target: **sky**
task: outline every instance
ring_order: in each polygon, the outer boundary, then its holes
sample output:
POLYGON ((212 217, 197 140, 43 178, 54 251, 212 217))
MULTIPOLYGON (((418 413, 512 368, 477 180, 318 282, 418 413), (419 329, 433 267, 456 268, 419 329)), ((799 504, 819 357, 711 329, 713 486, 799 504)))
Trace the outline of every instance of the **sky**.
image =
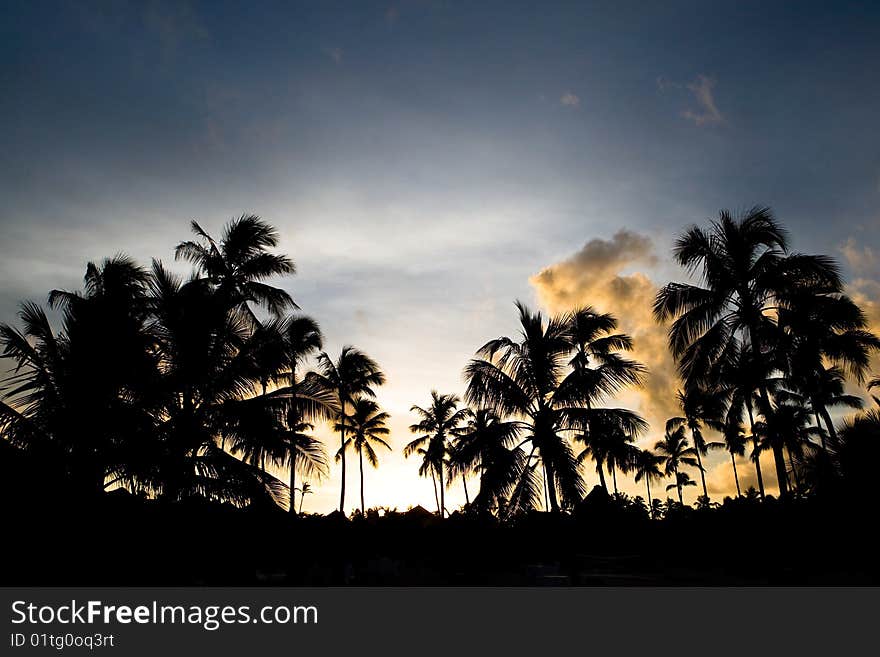
MULTIPOLYGON (((378 399, 391 416, 393 454, 380 454, 380 468, 366 473, 367 506, 435 506, 432 486, 400 452, 410 438, 411 404, 427 405, 431 389, 463 394, 462 369, 479 345, 517 330, 514 299, 553 313, 584 302, 618 315, 652 374, 644 391, 624 394, 617 402, 642 411, 657 427, 640 442, 650 446, 674 408, 675 376, 665 348, 665 329, 652 322, 648 307, 658 286, 685 276, 668 256, 675 235, 692 223, 706 223, 720 211, 768 204, 791 231, 795 251, 829 253, 841 261, 852 293, 880 329, 880 129, 880 7, 870 2, 577 2, 69 2, 12 2, 0 5, 0 321, 13 321, 20 299, 43 301, 50 288, 79 289, 86 262, 121 252, 171 261, 193 218, 215 235, 233 216, 254 212, 277 227, 299 273, 280 284, 321 324, 330 354, 351 343, 375 357, 389 377, 378 399)), ((710 457, 707 476, 713 498, 733 492, 730 463, 720 454, 710 457)), ((305 510, 330 511, 338 500, 338 466, 305 502, 305 510)), ((750 464, 738 464, 746 486, 754 482, 750 464)), ((451 507, 463 501, 460 485, 450 490, 451 507)), ((347 507, 357 503, 353 475, 347 507)), ((643 490, 622 478, 623 491, 643 490)))

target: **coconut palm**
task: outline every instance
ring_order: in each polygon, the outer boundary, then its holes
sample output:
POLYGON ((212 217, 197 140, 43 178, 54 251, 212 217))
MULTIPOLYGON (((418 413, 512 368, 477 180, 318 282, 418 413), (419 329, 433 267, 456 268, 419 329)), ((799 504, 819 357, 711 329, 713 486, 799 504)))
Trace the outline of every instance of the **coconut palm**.
POLYGON ((300 492, 300 502, 298 512, 297 510, 297 515, 302 515, 302 509, 305 497, 307 494, 311 494, 314 492, 309 482, 304 482, 301 487, 294 489, 296 491, 300 492))
POLYGON ((745 433, 741 422, 728 417, 722 428, 722 441, 709 444, 709 448, 724 449, 730 455, 737 493, 737 498, 742 496, 736 463, 736 457, 745 455, 747 441, 745 433))
POLYGON ((679 503, 683 506, 682 488, 689 486, 697 486, 697 483, 691 479, 687 472, 675 472, 675 482, 667 485, 665 491, 669 491, 673 489, 677 489, 679 498, 679 503))
POLYGON ((425 467, 439 480, 439 498, 438 512, 441 518, 445 515, 445 490, 446 484, 444 477, 446 463, 449 452, 449 439, 455 436, 462 423, 470 417, 470 411, 465 407, 459 408, 460 398, 453 394, 440 394, 435 390, 431 390, 431 403, 426 409, 413 404, 410 410, 420 417, 420 422, 410 425, 410 431, 421 435, 404 447, 404 456, 407 457, 415 453, 420 449, 424 449, 424 459, 420 472, 423 476, 425 467))
POLYGON ((0 429, 14 443, 37 455, 46 471, 52 471, 63 480, 70 494, 91 497, 103 491, 108 482, 131 481, 131 473, 125 466, 131 455, 132 447, 149 438, 141 431, 149 425, 149 395, 157 365, 151 335, 146 324, 149 307, 147 289, 148 273, 126 256, 116 256, 97 265, 90 262, 86 270, 83 293, 51 292, 49 303, 61 312, 61 331, 55 332, 44 309, 33 303, 22 304, 20 312, 21 330, 8 325, 0 325, 0 355, 14 361, 15 367, 0 389, 0 429))
POLYGON ((732 339, 725 347, 712 369, 711 378, 714 386, 722 392, 729 400, 725 423, 741 424, 745 416, 748 420, 748 434, 747 439, 751 441, 752 447, 750 458, 755 466, 759 495, 764 500, 765 492, 759 454, 758 436, 755 430, 755 395, 761 383, 769 387, 771 365, 766 360, 756 361, 750 350, 744 348, 739 339, 732 339))
MULTIPOLYGON (((688 385, 706 383, 713 365, 725 346, 734 338, 741 340, 758 362, 770 358, 775 330, 773 312, 800 287, 819 284, 826 292, 841 292, 843 284, 835 265, 827 256, 788 254, 788 236, 769 209, 755 207, 736 218, 724 210, 708 229, 693 226, 677 239, 674 249, 675 259, 691 272, 700 274, 703 286, 686 283, 669 283, 659 291, 654 304, 654 314, 659 321, 674 319, 669 336, 670 347, 679 364, 680 372, 688 385)), ((787 495, 784 455, 775 440, 773 452, 782 497, 787 495)), ((760 384, 758 390, 766 412, 772 413, 768 390, 760 384)))
POLYGON ((341 415, 334 428, 338 431, 344 432, 350 436, 345 442, 336 456, 337 460, 341 458, 344 451, 351 446, 357 454, 359 463, 361 514, 365 514, 364 491, 364 476, 363 463, 365 454, 370 465, 378 468, 378 457, 373 446, 381 446, 391 451, 391 446, 382 438, 391 432, 385 424, 389 417, 388 413, 382 411, 374 400, 367 397, 359 397, 352 402, 352 412, 346 416, 343 423, 341 415))
POLYGON ((341 483, 339 513, 344 513, 346 478, 346 469, 345 448, 346 432, 345 428, 347 408, 354 404, 355 399, 362 397, 375 397, 374 387, 384 384, 385 378, 377 363, 363 352, 352 346, 346 345, 342 349, 338 358, 334 361, 323 351, 318 357, 318 373, 313 376, 315 384, 334 394, 339 412, 338 430, 340 434, 341 483))
POLYGON ((703 495, 708 499, 708 494, 702 460, 712 445, 708 444, 703 435, 703 428, 710 428, 716 430, 722 430, 722 421, 725 411, 724 402, 720 391, 693 387, 678 391, 676 397, 683 414, 668 421, 674 426, 686 426, 690 433, 695 452, 702 485, 703 495))
POLYGON ((266 307, 275 317, 280 317, 285 311, 296 307, 291 297, 285 290, 265 284, 265 278, 295 274, 295 265, 287 256, 271 253, 269 249, 276 247, 280 237, 276 229, 255 215, 243 215, 225 225, 219 244, 195 221, 191 221, 191 228, 199 240, 182 242, 175 248, 175 259, 184 259, 194 264, 199 275, 216 287, 220 293, 232 300, 235 306, 240 307, 255 324, 259 323, 248 303, 253 302, 266 307))
POLYGON ((671 421, 667 422, 665 434, 662 440, 656 442, 654 449, 663 462, 665 474, 673 476, 676 483, 667 487, 667 491, 673 487, 677 488, 680 503, 683 504, 682 485, 689 485, 680 482, 685 481, 679 476, 686 473, 680 472, 681 465, 686 465, 699 468, 696 456, 696 450, 690 446, 685 435, 685 426, 677 422, 671 421))
MULTIPOLYGON (((336 396, 318 381, 313 373, 302 375, 302 370, 307 359, 322 348, 322 336, 318 324, 311 318, 304 315, 296 315, 288 318, 280 325, 280 332, 282 339, 284 369, 276 379, 281 386, 271 394, 285 401, 287 434, 292 441, 288 448, 288 454, 296 455, 300 449, 304 449, 306 445, 299 437, 308 420, 327 420, 339 411, 336 396)), ((289 483, 290 490, 294 490, 298 471, 296 458, 290 460, 289 483)), ((321 469, 317 467, 316 472, 324 474, 321 469)), ((290 506, 290 512, 294 514, 294 507, 290 506)), ((303 463, 311 463, 307 458, 303 463)), ((303 473, 309 475, 308 468, 303 473)))
POLYGON ((489 409, 484 408, 469 412, 466 424, 453 430, 455 440, 450 450, 449 469, 450 477, 478 475, 480 487, 473 504, 479 513, 488 514, 493 509, 500 509, 513 490, 525 467, 525 453, 516 447, 521 428, 516 422, 504 422, 489 409))
POLYGON ((648 507, 652 519, 655 519, 655 509, 654 500, 652 499, 650 483, 652 479, 656 481, 662 479, 663 473, 660 467, 662 460, 659 456, 648 450, 638 450, 633 461, 633 470, 635 474, 635 482, 637 483, 643 479, 645 480, 647 492, 648 507))
MULTIPOLYGON (((580 383, 570 364, 573 352, 578 349, 573 332, 571 314, 546 318, 539 312, 533 312, 517 301, 520 324, 520 339, 503 337, 487 342, 465 368, 465 376, 468 383, 466 398, 474 406, 490 408, 501 416, 516 418, 522 428, 522 440, 520 446, 526 449, 529 465, 535 457, 543 472, 550 509, 555 512, 563 506, 569 507, 584 497, 584 485, 568 435, 583 433, 599 410, 588 408, 582 403, 588 389, 580 383), (567 377, 575 376, 564 386, 563 381, 567 377)), ((537 489, 541 482, 531 465, 525 469, 515 492, 516 500, 530 504, 542 496, 537 489)), ((633 413, 620 410, 619 418, 626 433, 636 435, 643 427, 643 420, 633 413)))
POLYGON ((637 448, 632 444, 636 435, 627 432, 627 428, 635 428, 640 432, 647 427, 635 416, 628 416, 619 409, 594 409, 590 412, 589 431, 575 435, 575 441, 584 443, 584 449, 578 455, 578 461, 583 462, 589 459, 594 461, 601 485, 605 491, 609 492, 604 473, 606 469, 612 476, 614 494, 618 493, 616 474, 618 468, 625 473, 629 471, 638 452, 637 448))

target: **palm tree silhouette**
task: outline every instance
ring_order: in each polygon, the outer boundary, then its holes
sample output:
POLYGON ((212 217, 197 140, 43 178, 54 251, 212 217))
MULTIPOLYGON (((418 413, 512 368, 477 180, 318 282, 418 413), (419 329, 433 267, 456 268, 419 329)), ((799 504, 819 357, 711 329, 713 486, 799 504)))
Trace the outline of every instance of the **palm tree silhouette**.
POLYGON ((366 453, 368 461, 374 468, 378 466, 378 458, 373 445, 385 447, 390 451, 391 447, 381 436, 387 436, 390 432, 385 423, 389 419, 389 415, 381 410, 375 401, 366 397, 361 397, 353 401, 352 405, 353 409, 343 422, 341 417, 334 427, 335 430, 346 433, 350 436, 345 442, 336 455, 337 460, 341 458, 344 451, 349 447, 353 447, 358 456, 359 464, 361 513, 365 515, 363 455, 366 453))
MULTIPOLYGON (((653 312, 659 321, 674 319, 669 336, 670 347, 679 364, 680 371, 688 385, 706 383, 714 362, 730 339, 739 338, 757 361, 770 358, 775 328, 771 310, 783 303, 801 286, 819 284, 826 290, 842 291, 842 281, 833 262, 824 256, 788 254, 788 236, 769 209, 755 207, 736 218, 724 209, 708 230, 693 226, 677 239, 673 255, 680 265, 701 275, 703 286, 684 283, 669 283, 658 292, 653 312)), ((775 440, 773 452, 782 497, 787 496, 784 455, 775 440)), ((767 388, 759 384, 758 391, 762 399, 762 409, 772 414, 767 388)))
POLYGON ((313 378, 316 384, 335 395, 339 413, 338 429, 340 436, 341 485, 339 512, 344 514, 346 478, 345 441, 346 408, 354 404, 356 398, 364 397, 375 397, 374 387, 384 384, 385 378, 377 363, 363 352, 352 346, 346 344, 335 362, 323 351, 318 357, 318 373, 313 378))
POLYGON ((702 460, 711 446, 703 437, 703 426, 718 430, 723 429, 722 420, 725 411, 723 399, 719 391, 705 390, 694 386, 683 391, 679 390, 676 395, 679 406, 683 410, 683 415, 669 419, 667 426, 677 427, 684 426, 689 429, 693 443, 702 485, 703 495, 708 499, 708 494, 702 460))
POLYGON ((490 409, 483 408, 468 412, 466 425, 452 430, 455 440, 450 450, 449 469, 450 477, 474 474, 479 476, 480 490, 472 502, 478 513, 489 514, 494 509, 501 509, 505 500, 509 497, 525 466, 525 453, 516 447, 521 428, 517 423, 501 421, 490 409))
POLYGON ((722 433, 722 442, 716 442, 709 445, 710 448, 725 449, 730 455, 737 493, 737 497, 741 497, 742 494, 736 464, 736 456, 745 456, 746 446, 746 436, 741 422, 730 417, 728 417, 723 426, 722 433))
POLYGON ((577 458, 580 463, 590 458, 595 462, 600 484, 606 492, 609 492, 604 473, 605 468, 612 476, 614 494, 618 493, 616 474, 618 467, 625 473, 629 471, 639 450, 632 444, 635 439, 634 435, 627 432, 627 428, 635 428, 640 432, 648 426, 638 417, 620 409, 593 409, 590 414, 589 432, 575 434, 575 440, 583 443, 585 447, 577 458))
POLYGON ((175 258, 187 260, 196 266, 198 273, 241 308, 255 324, 259 323, 248 302, 254 302, 267 308, 274 316, 279 317, 286 311, 296 306, 289 294, 282 289, 271 286, 263 282, 266 278, 295 274, 295 265, 287 256, 270 253, 269 249, 276 247, 280 238, 277 230, 255 215, 243 215, 225 225, 219 245, 195 220, 191 222, 192 231, 200 240, 180 242, 175 249, 175 258))
POLYGON ((299 508, 296 515, 302 515, 302 509, 305 495, 310 494, 314 492, 309 482, 304 482, 300 488, 293 489, 300 492, 300 501, 299 508))
POLYGON ((664 438, 656 443, 654 448, 663 461, 665 474, 673 476, 676 483, 666 487, 668 491, 673 487, 677 488, 679 501, 683 506, 682 486, 687 485, 684 481, 689 481, 689 477, 682 479, 680 469, 681 465, 688 465, 694 467, 699 467, 696 457, 696 450, 690 446, 685 435, 685 426, 675 421, 667 422, 664 438))
POLYGON ((684 507, 682 492, 682 488, 689 486, 697 486, 697 483, 691 479, 687 472, 677 472, 674 474, 675 482, 666 486, 666 491, 669 491, 673 489, 677 489, 679 498, 679 503, 684 507))
POLYGON ((445 515, 445 492, 444 469, 449 449, 448 441, 468 418, 470 413, 466 407, 459 408, 460 399, 454 394, 440 394, 435 390, 431 390, 431 403, 426 409, 413 404, 410 410, 418 415, 422 420, 410 426, 410 432, 423 434, 404 447, 404 456, 407 457, 423 449, 424 457, 420 472, 423 476, 428 470, 439 479, 439 499, 438 512, 441 518, 445 515))
MULTIPOLYGON (((595 330, 591 340, 587 331, 578 334, 576 314, 546 318, 539 312, 534 313, 517 301, 521 335, 519 340, 503 337, 488 342, 477 352, 478 358, 472 359, 464 371, 468 382, 466 400, 474 406, 490 408, 499 415, 517 417, 524 435, 520 447, 528 446, 528 464, 536 457, 542 468, 551 511, 560 511, 560 493, 563 506, 570 507, 584 496, 584 487, 577 460, 568 439, 569 434, 583 433, 600 413, 615 413, 626 434, 635 435, 644 427, 644 421, 634 413, 618 409, 597 409, 587 407, 586 402, 590 395, 597 395, 602 389, 586 385, 586 355, 578 356, 584 346, 597 339, 595 330)), ((638 376, 640 369, 622 364, 612 352, 627 341, 619 337, 614 337, 594 349, 594 353, 605 354, 615 365, 600 371, 609 373, 595 377, 612 388, 619 387, 610 372, 615 369, 624 373, 618 376, 638 376)), ((512 499, 530 504, 542 496, 537 488, 542 484, 529 464, 523 472, 512 499)))
POLYGON ((651 493, 650 483, 652 479, 659 480, 663 478, 663 473, 660 468, 662 460, 660 457, 648 450, 638 450, 633 461, 633 469, 635 473, 635 482, 637 483, 644 478, 646 484, 648 504, 648 508, 652 519, 656 519, 655 505, 651 493))
MULTIPOLYGON (((312 447, 302 436, 302 431, 310 427, 304 420, 326 420, 338 412, 338 406, 333 394, 311 372, 301 379, 300 372, 306 359, 322 349, 322 335, 318 325, 312 318, 298 314, 287 319, 280 327, 283 343, 285 368, 278 379, 283 385, 271 394, 276 397, 282 397, 286 402, 286 421, 289 431, 288 460, 290 464, 289 489, 294 491, 298 463, 301 455, 305 475, 310 476, 312 472, 322 476, 326 468, 317 467, 317 462, 306 456, 312 447), (299 455, 303 449, 305 454, 299 455)), ((291 504, 289 512, 294 513, 294 508, 291 504)))

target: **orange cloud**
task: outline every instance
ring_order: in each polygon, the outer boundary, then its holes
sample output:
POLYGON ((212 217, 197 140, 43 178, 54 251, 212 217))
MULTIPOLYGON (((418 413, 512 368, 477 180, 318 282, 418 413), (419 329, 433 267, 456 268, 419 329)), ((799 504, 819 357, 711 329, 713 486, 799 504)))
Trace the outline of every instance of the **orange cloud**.
POLYGON ((624 229, 617 232, 611 240, 591 239, 577 252, 568 258, 545 268, 529 279, 541 304, 551 313, 564 312, 583 305, 590 305, 600 311, 614 314, 620 322, 620 330, 630 334, 634 340, 633 357, 645 364, 649 370, 646 386, 635 394, 638 407, 655 429, 663 426, 666 419, 678 413, 674 395, 679 386, 675 365, 667 346, 667 327, 656 324, 652 314, 652 305, 658 287, 645 273, 630 270, 635 266, 652 266, 656 261, 651 240, 647 237, 624 229))

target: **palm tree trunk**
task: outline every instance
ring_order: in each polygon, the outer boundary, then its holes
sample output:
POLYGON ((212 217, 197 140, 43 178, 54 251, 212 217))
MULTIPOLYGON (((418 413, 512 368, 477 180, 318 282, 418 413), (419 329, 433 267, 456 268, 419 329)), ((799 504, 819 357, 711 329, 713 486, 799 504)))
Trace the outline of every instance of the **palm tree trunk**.
POLYGON ((709 498, 708 494, 704 470, 702 465, 701 452, 701 446, 699 445, 694 431, 692 429, 692 439, 694 443, 694 450, 696 453, 698 465, 704 497, 709 498))
POLYGON ((359 463, 360 479, 360 491, 361 507, 362 515, 366 516, 365 515, 364 490, 364 476, 363 463, 362 448, 360 445, 358 448, 359 463))
POLYGON ((559 507, 556 490, 554 482, 553 469, 549 463, 545 463, 545 471, 547 475, 547 481, 551 512, 559 512, 559 507))
POLYGON ((441 519, 445 517, 445 490, 444 473, 442 460, 439 465, 439 482, 440 502, 440 506, 441 510, 440 515, 441 519))
MULTIPOLYGON (((786 477, 786 469, 783 451, 781 446, 772 434, 776 429, 770 428, 776 424, 772 422, 773 413, 766 385, 762 384, 758 388, 760 393, 762 402, 764 406, 764 413, 768 431, 768 436, 771 442, 778 482, 780 498, 788 498, 788 489, 786 477)), ((753 355, 757 363, 762 362, 762 355, 760 346, 757 342, 756 337, 758 333, 755 326, 751 325, 749 328, 749 334, 753 355)))
POLYGON ((544 510, 548 512, 550 507, 549 500, 549 496, 546 470, 545 468, 542 478, 543 489, 544 495, 544 510))
POLYGON ((676 483, 680 503, 683 507, 683 495, 681 482, 678 475, 677 467, 674 471, 674 475, 676 483))
POLYGON ((340 393, 340 436, 341 446, 340 450, 341 468, 341 487, 339 512, 344 515, 345 492, 346 484, 346 469, 345 446, 345 404, 340 393))
POLYGON ((608 489, 603 470, 604 468, 604 463, 600 461, 598 464, 597 470, 600 480, 600 484, 604 490, 607 495, 608 489))
POLYGON ((435 502, 437 506, 439 515, 440 511, 440 502, 437 487, 437 481, 435 469, 432 466, 431 473, 433 486, 435 497, 435 502))
MULTIPOLYGON (((292 501, 289 507, 289 511, 292 518, 297 516, 295 505, 295 485, 296 449, 293 436, 291 437, 288 446, 290 467, 289 486, 292 501)), ((294 420, 292 429, 295 434, 299 421, 296 392, 296 368, 294 365, 291 369, 291 376, 290 380, 291 386, 291 418, 294 420)))
POLYGON ((616 468, 613 462, 611 464, 611 474, 612 474, 614 493, 616 497, 618 494, 618 489, 616 477, 616 468))
POLYGON ((763 480, 760 462, 760 455, 758 449, 758 442, 754 432, 754 418, 751 403, 746 403, 750 424, 750 431, 752 438, 754 454, 754 460, 760 496, 763 501, 765 494, 763 480))
POLYGON ((653 521, 655 518, 653 503, 651 494, 650 485, 650 476, 646 474, 645 478, 647 491, 649 511, 650 516, 653 521))
POLYGON ((301 495, 299 508, 298 512, 300 516, 302 514, 302 510, 305 494, 304 490, 303 492, 302 490, 301 495))
POLYGON ((470 504, 467 486, 465 474, 463 472, 462 474, 462 480, 465 496, 466 501, 466 505, 469 506, 470 504))
MULTIPOLYGON (((838 438, 834 424, 827 409, 823 406, 820 406, 820 411, 828 432, 831 441, 833 446, 838 442, 838 438)), ((822 441, 823 450, 826 449, 824 437, 823 436, 822 441)))
POLYGON ((733 470, 737 492, 737 497, 741 497, 741 492, 736 465, 735 458, 734 454, 731 451, 731 458, 733 470))

